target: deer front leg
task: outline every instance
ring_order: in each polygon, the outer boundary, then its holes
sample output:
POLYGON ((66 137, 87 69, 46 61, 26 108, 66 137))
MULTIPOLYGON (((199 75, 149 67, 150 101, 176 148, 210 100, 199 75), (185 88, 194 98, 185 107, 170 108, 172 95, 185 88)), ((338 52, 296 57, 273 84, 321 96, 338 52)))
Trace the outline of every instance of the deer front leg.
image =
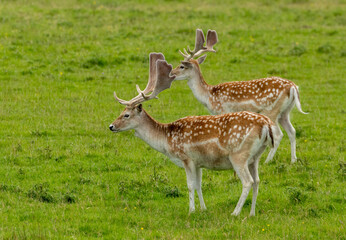
POLYGON ((200 202, 200 206, 202 210, 206 210, 206 208, 203 197, 202 192, 201 186, 202 184, 202 170, 201 168, 197 168, 196 171, 196 188, 198 196, 200 202))
POLYGON ((188 161, 184 161, 184 166, 186 173, 187 179, 187 183, 189 194, 189 214, 195 211, 194 196, 195 189, 196 185, 196 169, 193 162, 189 160, 188 161))

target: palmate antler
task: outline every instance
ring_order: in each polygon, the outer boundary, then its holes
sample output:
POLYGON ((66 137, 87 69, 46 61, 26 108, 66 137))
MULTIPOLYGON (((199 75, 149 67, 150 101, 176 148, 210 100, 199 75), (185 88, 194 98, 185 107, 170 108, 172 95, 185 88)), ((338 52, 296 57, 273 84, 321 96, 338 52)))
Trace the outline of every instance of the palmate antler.
MULTIPOLYGON (((149 77, 147 85, 144 91, 146 94, 152 91, 156 81, 156 61, 159 60, 163 60, 165 59, 163 54, 161 53, 150 53, 149 56, 149 77)), ((114 96, 116 100, 120 103, 124 105, 130 105, 132 100, 133 101, 138 100, 142 98, 142 94, 140 93, 134 98, 129 101, 123 100, 117 97, 116 93, 114 91, 114 96)))
POLYGON ((179 53, 184 57, 184 61, 188 61, 194 57, 198 57, 199 56, 205 52, 215 52, 217 51, 213 49, 213 47, 218 41, 218 39, 216 31, 212 30, 208 30, 207 35, 207 41, 206 46, 204 46, 205 40, 205 38, 202 30, 200 29, 196 29, 195 47, 193 51, 191 51, 188 45, 187 50, 184 47, 184 53, 179 50, 179 53))
POLYGON ((149 58, 150 65, 149 74, 149 79, 146 87, 142 92, 137 84, 136 87, 139 94, 131 100, 127 101, 121 99, 117 97, 116 93, 114 91, 114 96, 117 101, 122 104, 128 106, 134 106, 138 104, 151 99, 156 98, 159 93, 168 88, 170 88, 171 84, 175 78, 175 76, 169 76, 172 69, 172 65, 168 64, 165 60, 163 53, 150 53, 149 58), (147 94, 151 92, 148 96, 147 94))

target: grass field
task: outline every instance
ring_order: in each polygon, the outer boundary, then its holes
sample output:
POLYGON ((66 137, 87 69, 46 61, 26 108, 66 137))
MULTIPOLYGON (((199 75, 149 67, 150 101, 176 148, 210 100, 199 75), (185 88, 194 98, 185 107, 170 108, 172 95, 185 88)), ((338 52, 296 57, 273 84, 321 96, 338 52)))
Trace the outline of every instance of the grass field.
MULTIPOLYGON (((239 1, 163 1, 150 1, 72 0, 48 1, 0 0, 0 239, 135 239, 346 239, 345 183, 346 177, 345 149, 346 95, 345 67, 346 63, 346 1, 281 0, 239 1), (204 171, 202 190, 208 210, 188 215, 188 194, 184 170, 175 166, 163 155, 155 151, 135 136, 132 131, 116 134, 110 133, 108 126, 124 108, 113 99, 113 91, 117 91, 120 98, 129 99, 136 95, 135 83, 145 88, 148 74, 148 54, 153 51, 164 53, 168 62, 176 66, 181 59, 178 50, 193 44, 196 28, 217 30, 219 37, 216 54, 211 53, 201 67, 207 82, 213 84, 229 81, 248 80, 275 75, 292 80, 299 86, 303 110, 311 113, 304 116, 294 109, 290 117, 297 131, 297 155, 299 160, 295 165, 290 165, 290 145, 286 134, 271 164, 264 165, 265 152, 260 165, 261 181, 255 217, 249 218, 251 200, 250 195, 239 217, 230 216, 241 194, 241 184, 231 171, 204 171)), ((168 122, 190 115, 204 115, 209 113, 193 96, 185 81, 178 81, 158 99, 145 103, 144 107, 157 121, 168 122)))

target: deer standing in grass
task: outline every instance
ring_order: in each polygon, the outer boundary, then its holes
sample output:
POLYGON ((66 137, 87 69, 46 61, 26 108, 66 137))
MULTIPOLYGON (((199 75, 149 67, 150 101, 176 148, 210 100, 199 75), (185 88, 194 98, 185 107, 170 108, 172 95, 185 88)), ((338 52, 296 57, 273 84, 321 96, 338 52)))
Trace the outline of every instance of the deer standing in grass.
POLYGON ((300 112, 306 114, 302 111, 299 96, 298 87, 291 81, 277 77, 272 77, 247 81, 228 82, 213 86, 206 83, 202 75, 199 65, 202 64, 206 57, 205 55, 197 59, 192 59, 206 52, 215 52, 213 47, 218 41, 216 32, 208 29, 206 46, 204 46, 205 40, 203 30, 197 29, 196 33, 195 48, 192 52, 189 47, 183 53, 179 51, 184 58, 180 65, 173 70, 171 74, 176 76, 175 80, 188 80, 188 84, 194 95, 209 111, 212 114, 221 114, 242 111, 249 111, 262 114, 269 117, 272 121, 276 123, 274 131, 275 145, 271 150, 265 162, 267 163, 273 158, 283 136, 283 134, 279 126, 279 122, 287 133, 291 144, 291 163, 296 162, 296 132, 290 121, 289 113, 295 105, 300 112))
POLYGON ((254 113, 246 112, 232 113, 214 116, 192 116, 183 118, 171 123, 163 124, 156 121, 142 108, 142 102, 155 98, 163 90, 169 88, 175 77, 170 75, 173 66, 167 64, 162 54, 150 53, 150 63, 149 80, 144 92, 137 86, 138 96, 129 101, 121 100, 114 92, 114 96, 118 102, 127 106, 121 114, 109 127, 112 132, 119 132, 134 129, 135 135, 145 141, 153 148, 169 157, 176 165, 185 169, 187 178, 187 184, 189 192, 189 212, 195 211, 194 194, 196 189, 200 203, 201 209, 206 209, 201 189, 202 175, 202 167, 214 170, 224 170, 233 168, 241 180, 243 187, 241 196, 232 215, 238 215, 242 208, 252 186, 253 188, 253 195, 250 215, 255 215, 255 208, 259 182, 258 167, 260 157, 267 145, 273 146, 273 139, 272 130, 274 123, 267 117, 254 113))

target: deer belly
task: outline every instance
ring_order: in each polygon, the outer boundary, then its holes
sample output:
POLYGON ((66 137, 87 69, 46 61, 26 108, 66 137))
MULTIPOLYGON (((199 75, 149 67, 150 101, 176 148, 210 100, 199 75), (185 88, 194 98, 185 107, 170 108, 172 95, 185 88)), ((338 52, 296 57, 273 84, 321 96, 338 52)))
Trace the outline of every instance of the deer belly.
POLYGON ((217 141, 214 141, 203 144, 203 143, 195 145, 190 146, 188 149, 189 154, 188 154, 190 158, 194 161, 195 165, 200 167, 205 168, 217 170, 222 170, 231 169, 232 165, 229 159, 229 155, 227 151, 220 147, 220 146, 217 141))
POLYGON ((206 159, 198 164, 200 167, 215 170, 225 170, 232 169, 232 165, 228 157, 221 157, 223 158, 210 159, 206 159))
POLYGON ((177 166, 181 168, 185 167, 183 166, 183 162, 178 158, 170 156, 169 155, 169 159, 177 166))
POLYGON ((224 103, 222 106, 224 110, 223 114, 224 113, 235 112, 243 111, 258 112, 259 112, 264 109, 259 106, 252 100, 248 100, 240 103, 224 103))

